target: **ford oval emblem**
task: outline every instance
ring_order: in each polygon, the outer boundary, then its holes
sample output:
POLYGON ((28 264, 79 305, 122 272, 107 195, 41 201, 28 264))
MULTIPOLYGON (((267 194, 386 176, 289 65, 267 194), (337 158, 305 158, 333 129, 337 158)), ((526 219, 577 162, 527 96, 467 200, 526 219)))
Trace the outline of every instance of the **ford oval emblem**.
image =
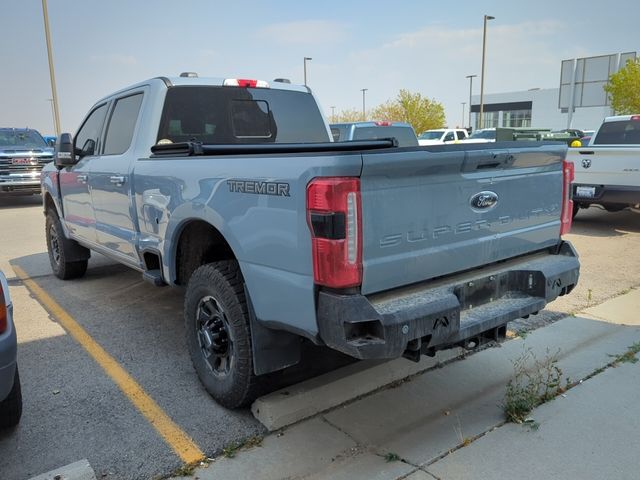
POLYGON ((498 200, 498 196, 495 192, 489 191, 483 191, 471 196, 470 203, 473 208, 477 210, 488 210, 492 208, 497 204, 498 200))

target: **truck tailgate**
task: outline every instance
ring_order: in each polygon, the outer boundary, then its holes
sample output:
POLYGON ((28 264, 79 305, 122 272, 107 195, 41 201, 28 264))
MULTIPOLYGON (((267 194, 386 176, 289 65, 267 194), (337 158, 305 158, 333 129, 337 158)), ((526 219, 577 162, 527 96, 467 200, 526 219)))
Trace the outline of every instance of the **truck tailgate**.
POLYGON ((369 294, 474 268, 558 244, 562 203, 562 161, 566 153, 566 146, 559 144, 538 144, 523 147, 510 142, 487 145, 437 147, 409 151, 364 153, 361 179, 363 246, 363 275, 362 294, 369 294))
POLYGON ((573 161, 575 168, 575 184, 581 184, 619 186, 640 186, 640 146, 616 146, 588 147, 570 150, 567 157, 569 161, 573 161))

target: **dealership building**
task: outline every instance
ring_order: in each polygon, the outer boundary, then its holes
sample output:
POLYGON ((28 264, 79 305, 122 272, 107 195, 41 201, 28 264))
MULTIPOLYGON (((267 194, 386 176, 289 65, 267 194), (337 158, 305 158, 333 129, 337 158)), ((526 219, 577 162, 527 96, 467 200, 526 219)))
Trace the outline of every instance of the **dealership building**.
MULTIPOLYGON (((554 130, 567 128, 568 120, 568 111, 563 112, 559 107, 559 88, 550 88, 548 89, 533 89, 525 91, 490 94, 484 94, 483 123, 484 128, 497 127, 526 127, 549 128, 554 130)), ((576 107, 572 120, 572 127, 584 130, 595 130, 602 122, 603 118, 613 114, 610 106, 576 107)), ((474 129, 478 128, 479 116, 479 95, 474 95, 472 99, 471 116, 474 129)))
MULTIPOLYGON (((566 60, 561 63, 559 88, 536 88, 525 91, 485 94, 483 101, 483 127, 526 127, 558 129, 573 128, 585 130, 596 130, 600 125, 604 117, 614 114, 610 106, 609 98, 603 88, 611 74, 618 71, 629 60, 636 59, 636 51, 624 53, 566 60)), ((480 98, 478 94, 471 98, 471 124, 475 130, 479 125, 480 98)))

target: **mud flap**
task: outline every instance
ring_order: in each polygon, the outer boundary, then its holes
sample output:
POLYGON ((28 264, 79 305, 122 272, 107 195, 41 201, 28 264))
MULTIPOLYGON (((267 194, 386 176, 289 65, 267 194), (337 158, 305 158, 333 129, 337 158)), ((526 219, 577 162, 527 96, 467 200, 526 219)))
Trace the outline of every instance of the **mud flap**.
POLYGON ((252 343, 253 363, 253 367, 255 375, 262 375, 280 370, 299 363, 301 355, 301 338, 297 335, 284 331, 271 329, 264 326, 257 318, 247 289, 245 284, 245 294, 250 322, 250 327, 252 343))

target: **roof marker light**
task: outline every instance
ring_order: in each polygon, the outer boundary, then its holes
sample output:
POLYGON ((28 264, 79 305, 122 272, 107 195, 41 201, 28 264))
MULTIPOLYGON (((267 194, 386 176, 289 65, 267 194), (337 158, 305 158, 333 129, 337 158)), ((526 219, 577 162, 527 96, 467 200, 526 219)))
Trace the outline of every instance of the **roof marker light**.
POLYGON ((391 122, 387 121, 377 121, 375 122, 374 122, 376 126, 391 126, 392 124, 391 122))

